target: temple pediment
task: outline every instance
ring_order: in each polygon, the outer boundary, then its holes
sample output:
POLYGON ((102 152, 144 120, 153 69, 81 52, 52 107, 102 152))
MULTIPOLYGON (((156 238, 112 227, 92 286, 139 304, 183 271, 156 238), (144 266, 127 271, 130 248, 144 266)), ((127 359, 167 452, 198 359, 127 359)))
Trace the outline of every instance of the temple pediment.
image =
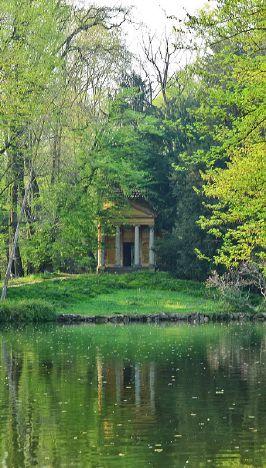
POLYGON ((124 223, 126 224, 139 225, 153 226, 155 217, 154 213, 146 202, 138 202, 130 200, 128 204, 121 212, 121 217, 124 218, 124 223))

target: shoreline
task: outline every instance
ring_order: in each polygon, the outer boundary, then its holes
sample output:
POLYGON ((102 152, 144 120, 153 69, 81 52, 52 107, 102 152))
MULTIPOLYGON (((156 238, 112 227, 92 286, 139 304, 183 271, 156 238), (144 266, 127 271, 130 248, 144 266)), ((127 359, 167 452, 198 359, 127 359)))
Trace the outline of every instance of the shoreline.
POLYGON ((254 303, 254 307, 243 307, 235 310, 227 304, 220 301, 212 294, 208 294, 203 283, 190 280, 177 279, 165 272, 149 273, 138 272, 118 275, 111 274, 105 275, 86 274, 53 279, 25 278, 23 284, 11 286, 8 299, 0 303, 0 323, 51 323, 72 324, 85 323, 89 324, 108 323, 118 324, 139 323, 187 323, 196 324, 217 322, 262 322, 266 320, 266 314, 263 308, 263 303, 258 297, 254 303))
POLYGON ((118 324, 143 323, 156 323, 167 322, 176 323, 180 322, 194 324, 202 324, 212 322, 220 323, 229 322, 256 322, 260 321, 262 322, 266 321, 266 313, 259 313, 255 314, 249 313, 212 313, 208 314, 200 313, 183 314, 173 313, 171 314, 163 313, 157 314, 126 314, 107 316, 85 316, 77 314, 60 314, 56 319, 56 323, 67 324, 78 324, 82 323, 101 324, 109 323, 118 324))

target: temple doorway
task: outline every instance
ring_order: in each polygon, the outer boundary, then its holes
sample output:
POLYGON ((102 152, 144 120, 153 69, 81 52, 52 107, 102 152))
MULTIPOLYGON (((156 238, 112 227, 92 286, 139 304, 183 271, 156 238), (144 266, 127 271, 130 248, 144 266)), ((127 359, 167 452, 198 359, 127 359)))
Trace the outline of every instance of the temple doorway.
POLYGON ((123 245, 123 266, 126 267, 130 267, 134 265, 134 242, 124 242, 123 245))

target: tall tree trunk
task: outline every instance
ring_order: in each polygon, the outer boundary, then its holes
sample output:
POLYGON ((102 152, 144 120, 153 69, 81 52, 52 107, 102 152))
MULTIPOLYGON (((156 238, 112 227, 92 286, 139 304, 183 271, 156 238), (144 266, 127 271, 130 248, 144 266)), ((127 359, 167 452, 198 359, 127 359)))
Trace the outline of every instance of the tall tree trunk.
MULTIPOLYGON (((36 176, 35 171, 32 170, 31 196, 27 198, 25 209, 25 216, 27 223, 27 239, 31 239, 34 236, 35 232, 36 214, 35 209, 36 211, 36 206, 32 210, 32 202, 35 202, 36 199, 38 199, 40 194, 39 187, 36 176)), ((27 258, 25 268, 26 270, 26 274, 32 274, 36 272, 35 268, 31 261, 27 258)))
MULTIPOLYGON (((9 258, 10 256, 10 252, 12 249, 12 245, 15 234, 16 229, 18 222, 17 212, 19 203, 19 196, 23 193, 24 181, 24 167, 23 158, 22 154, 20 150, 21 140, 21 132, 17 132, 16 138, 14 139, 14 143, 11 148, 10 153, 11 164, 10 169, 10 179, 12 183, 11 188, 10 200, 9 239, 9 258)), ((20 251, 18 242, 15 247, 11 269, 11 273, 16 276, 23 276, 24 274, 20 251)))
POLYGON ((52 158, 52 168, 51 179, 51 183, 54 184, 59 175, 60 170, 61 148, 62 127, 60 121, 60 117, 56 123, 55 122, 55 127, 53 139, 52 158))
MULTIPOLYGON (((16 228, 18 224, 17 216, 18 194, 18 185, 15 181, 11 190, 11 197, 10 220, 10 224, 9 247, 9 256, 10 258, 10 253, 13 247, 12 244, 13 240, 15 237, 16 228)), ((14 253, 12 257, 11 272, 14 276, 23 276, 24 274, 22 263, 19 245, 17 241, 16 243, 14 253)))
POLYGON ((18 250, 18 243, 20 224, 24 214, 27 201, 28 194, 30 190, 32 181, 32 171, 31 173, 29 182, 25 190, 21 208, 19 217, 18 217, 12 246, 10 254, 7 268, 4 280, 1 297, 1 300, 5 300, 7 296, 7 293, 8 283, 11 275, 12 269, 13 264, 15 256, 18 250))

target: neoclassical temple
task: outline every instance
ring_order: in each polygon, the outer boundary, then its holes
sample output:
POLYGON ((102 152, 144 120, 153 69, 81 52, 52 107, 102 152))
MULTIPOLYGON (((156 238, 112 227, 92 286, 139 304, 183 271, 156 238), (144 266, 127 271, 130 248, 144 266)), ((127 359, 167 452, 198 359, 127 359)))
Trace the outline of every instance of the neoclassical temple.
POLYGON ((154 231, 155 215, 149 204, 143 198, 133 198, 128 201, 128 206, 123 215, 123 221, 118 221, 113 223, 114 227, 114 235, 104 235, 101 225, 98 226, 98 272, 105 271, 113 272, 138 270, 143 269, 154 270, 155 266, 154 241, 154 231))

